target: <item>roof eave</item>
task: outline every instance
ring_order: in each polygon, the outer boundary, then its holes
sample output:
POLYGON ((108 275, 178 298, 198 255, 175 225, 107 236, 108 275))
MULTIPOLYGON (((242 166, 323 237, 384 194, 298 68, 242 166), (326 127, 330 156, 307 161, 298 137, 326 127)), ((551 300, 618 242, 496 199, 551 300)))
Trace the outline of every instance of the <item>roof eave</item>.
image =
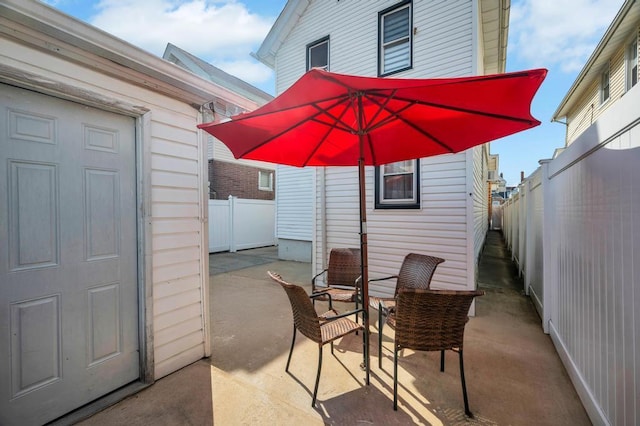
POLYGON ((275 59, 278 51, 289 34, 296 24, 302 14, 309 4, 309 0, 288 0, 285 6, 278 17, 261 45, 255 53, 251 53, 252 56, 272 69, 275 69, 275 59))
POLYGON ((551 121, 556 121, 567 116, 568 113, 573 104, 573 100, 580 96, 582 91, 586 76, 607 46, 609 42, 622 23, 632 7, 639 7, 637 0, 626 0, 593 52, 580 72, 572 85, 552 116, 551 121))
MULTIPOLYGON (((224 96, 219 87, 159 57, 141 49, 104 31, 85 23, 43 3, 37 2, 24 2, 20 0, 4 0, 0 5, 0 15, 27 28, 32 28, 57 40, 86 52, 86 58, 75 55, 70 59, 91 67, 96 67, 90 56, 94 55, 152 78, 161 84, 151 84, 154 91, 162 93, 196 106, 212 100, 212 95, 224 96)), ((141 81, 131 78, 131 83, 141 86, 150 85, 149 81, 141 81)), ((65 52, 62 48, 57 54, 64 56, 65 52)), ((132 76, 119 76, 124 80, 132 76)), ((108 74, 109 70, 101 69, 108 74)))

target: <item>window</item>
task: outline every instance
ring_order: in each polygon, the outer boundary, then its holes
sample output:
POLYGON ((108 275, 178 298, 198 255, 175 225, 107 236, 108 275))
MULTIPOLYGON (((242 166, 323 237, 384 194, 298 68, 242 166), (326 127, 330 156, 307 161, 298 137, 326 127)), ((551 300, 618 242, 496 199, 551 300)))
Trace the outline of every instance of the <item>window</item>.
POLYGON ((387 75, 412 68, 412 5, 411 1, 405 1, 400 4, 379 13, 379 47, 378 51, 379 63, 378 74, 381 76, 387 75))
POLYGON ((273 191, 273 172, 260 170, 259 173, 259 190, 266 191, 273 191))
POLYGON ((376 167, 375 172, 375 190, 376 198, 375 207, 382 209, 388 208, 399 209, 416 209, 420 207, 419 168, 419 160, 407 160, 376 167))
POLYGON ((633 42, 628 45, 627 52, 627 65, 626 70, 627 80, 626 89, 628 90, 637 84, 638 78, 638 47, 637 38, 633 42))
POLYGON ((608 65, 605 70, 602 72, 601 77, 601 104, 605 103, 609 99, 610 95, 610 70, 608 65))
POLYGON ((307 71, 313 68, 320 68, 327 71, 329 70, 329 38, 328 36, 324 38, 307 45, 307 71))

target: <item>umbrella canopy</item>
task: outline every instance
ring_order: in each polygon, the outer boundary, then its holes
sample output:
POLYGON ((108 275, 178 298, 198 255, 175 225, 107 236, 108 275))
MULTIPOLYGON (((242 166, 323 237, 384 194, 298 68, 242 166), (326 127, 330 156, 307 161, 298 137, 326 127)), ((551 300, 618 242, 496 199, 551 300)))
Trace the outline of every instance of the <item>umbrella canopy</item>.
MULTIPOLYGON (((368 273, 364 165, 377 165, 461 151, 541 124, 530 113, 530 105, 547 72, 543 69, 475 77, 432 79, 399 79, 352 76, 314 69, 308 72, 278 97, 255 111, 234 116, 231 121, 220 123, 206 123, 198 126, 222 141, 231 150, 235 157, 295 166, 359 166, 360 227, 363 305, 365 309, 364 322, 368 324, 368 273)), ((365 327, 365 345, 364 364, 369 382, 368 327, 365 327)))
POLYGON ((255 111, 235 116, 231 121, 219 124, 210 123, 198 126, 224 142, 236 157, 296 166, 342 166, 357 165, 361 157, 366 165, 380 165, 398 161, 456 152, 536 126, 541 123, 530 114, 530 103, 547 73, 543 69, 485 76, 437 79, 397 79, 364 77, 339 74, 314 69, 305 74, 287 90, 272 101, 255 111), (364 135, 363 151, 360 150, 360 135, 364 135))

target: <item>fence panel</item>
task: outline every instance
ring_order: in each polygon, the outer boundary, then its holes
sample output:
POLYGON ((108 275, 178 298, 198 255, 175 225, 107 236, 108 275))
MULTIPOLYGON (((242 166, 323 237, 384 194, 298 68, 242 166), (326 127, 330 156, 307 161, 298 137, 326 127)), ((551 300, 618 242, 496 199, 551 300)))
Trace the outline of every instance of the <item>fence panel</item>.
POLYGON ((593 423, 598 424, 640 424, 640 338, 640 317, 637 313, 640 299, 640 227, 637 223, 640 210, 640 192, 637 187, 640 180, 640 86, 636 86, 619 99, 590 127, 555 159, 541 161, 541 169, 528 178, 520 189, 527 203, 517 197, 504 204, 505 233, 516 258, 524 264, 525 282, 529 287, 532 299, 542 317, 544 330, 549 333, 556 348, 593 423), (519 238, 525 238, 524 253, 520 249, 519 238), (526 233, 519 232, 518 226, 526 226, 526 233), (526 221, 518 220, 518 213, 526 216, 526 221))
POLYGON ((234 252, 238 250, 275 245, 275 200, 262 200, 242 199, 230 196, 228 200, 209 200, 209 253, 228 251, 234 252))

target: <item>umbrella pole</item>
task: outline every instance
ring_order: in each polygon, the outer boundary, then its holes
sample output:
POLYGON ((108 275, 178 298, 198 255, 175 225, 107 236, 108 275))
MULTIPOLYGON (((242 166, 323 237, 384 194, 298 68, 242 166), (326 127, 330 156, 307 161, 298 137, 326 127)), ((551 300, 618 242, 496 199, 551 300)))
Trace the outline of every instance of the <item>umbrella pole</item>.
MULTIPOLYGON (((360 215, 360 234, 361 256, 361 265, 362 287, 363 302, 364 348, 363 352, 364 360, 364 366, 366 373, 366 384, 369 385, 370 379, 369 332, 369 305, 368 282, 368 252, 366 214, 365 174, 364 159, 362 154, 358 161, 359 181, 360 215)), ((360 137, 361 153, 363 152, 363 136, 361 133, 360 137)))

